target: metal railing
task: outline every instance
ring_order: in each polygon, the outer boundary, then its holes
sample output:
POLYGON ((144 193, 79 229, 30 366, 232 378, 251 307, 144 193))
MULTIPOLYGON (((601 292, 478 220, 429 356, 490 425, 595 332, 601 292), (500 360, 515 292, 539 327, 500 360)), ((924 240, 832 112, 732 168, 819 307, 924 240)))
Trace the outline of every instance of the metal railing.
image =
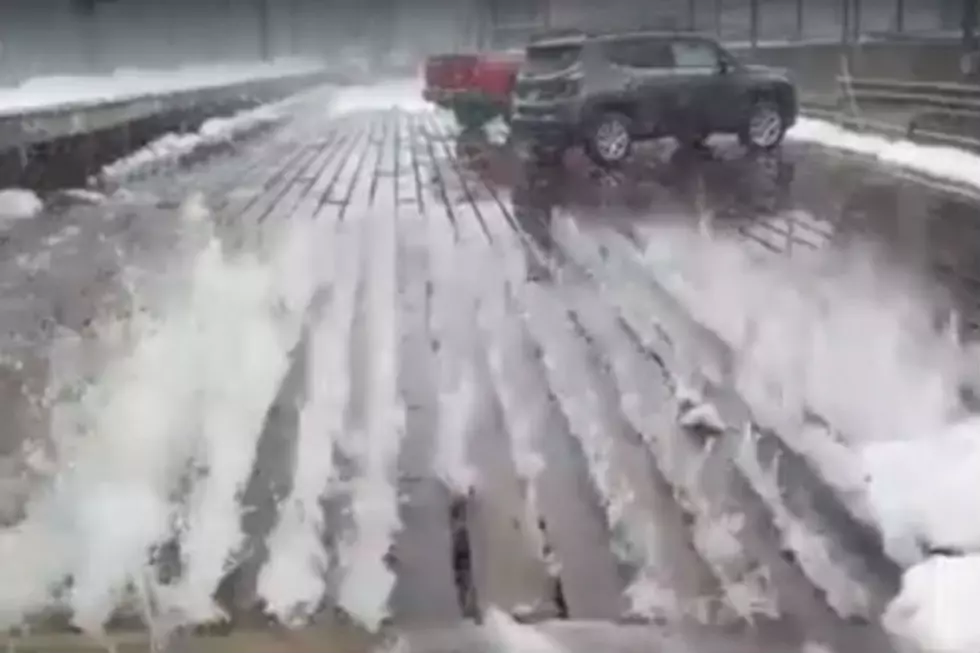
POLYGON ((850 96, 861 103, 872 103, 878 105, 903 107, 928 110, 935 109, 966 112, 972 115, 980 115, 980 85, 886 79, 854 79, 843 77, 838 80, 843 94, 850 96))
POLYGON ((691 30, 713 35, 724 41, 762 46, 773 43, 813 42, 854 43, 871 40, 914 38, 936 38, 955 41, 964 40, 977 29, 976 7, 963 0, 675 0, 671 2, 652 3, 648 0, 606 0, 600 3, 585 3, 568 0, 540 0, 528 4, 540 8, 534 15, 509 16, 504 10, 495 15, 496 23, 537 21, 541 26, 581 26, 621 28, 642 23, 660 23, 664 28, 691 30))
POLYGON ((682 22, 690 29, 712 33, 723 40, 745 42, 760 46, 774 42, 825 41, 856 43, 866 40, 932 36, 959 39, 964 30, 976 30, 976 11, 970 12, 963 0, 685 0, 686 8, 682 22))
POLYGON ((980 88, 980 84, 965 84, 887 79, 854 78, 843 76, 838 78, 838 94, 831 103, 810 102, 805 104, 807 111, 856 128, 890 132, 914 140, 980 150, 980 88))

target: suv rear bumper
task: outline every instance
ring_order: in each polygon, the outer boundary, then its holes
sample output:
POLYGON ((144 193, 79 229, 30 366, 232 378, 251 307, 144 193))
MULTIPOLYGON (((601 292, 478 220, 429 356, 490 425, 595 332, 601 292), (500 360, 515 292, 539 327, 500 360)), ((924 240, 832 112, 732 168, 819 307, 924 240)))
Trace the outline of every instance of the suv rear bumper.
POLYGON ((542 104, 515 102, 511 119, 512 134, 519 138, 534 141, 542 146, 565 147, 572 145, 579 139, 581 131, 579 103, 568 103, 542 104))

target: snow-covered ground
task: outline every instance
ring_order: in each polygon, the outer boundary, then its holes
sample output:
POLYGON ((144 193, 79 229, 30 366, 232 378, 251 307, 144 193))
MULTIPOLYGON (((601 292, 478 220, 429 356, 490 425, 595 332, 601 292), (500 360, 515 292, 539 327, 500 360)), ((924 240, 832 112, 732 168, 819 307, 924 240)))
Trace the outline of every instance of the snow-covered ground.
POLYGON ((974 188, 980 188, 980 155, 969 151, 953 147, 920 145, 904 139, 897 139, 879 135, 855 132, 823 120, 801 117, 796 125, 790 130, 788 137, 793 140, 812 143, 874 158, 884 165, 900 167, 924 174, 939 180, 947 180, 974 188))
MULTIPOLYGON (((218 244, 206 203, 199 196, 180 211, 185 241, 172 260, 173 282, 138 315, 96 326, 111 353, 77 400, 55 404, 50 441, 30 456, 35 486, 22 521, 0 532, 0 570, 0 626, 57 601, 70 607, 79 626, 96 632, 122 598, 150 610, 163 627, 221 617, 211 596, 243 546, 241 492, 248 482, 262 426, 305 327, 309 331, 308 394, 299 409, 293 486, 280 505, 256 591, 282 622, 301 621, 314 610, 328 583, 321 501, 339 495, 348 497, 353 531, 337 550, 345 573, 337 588, 340 605, 372 628, 383 620, 394 579, 384 561, 399 523, 395 465, 405 426, 394 379, 398 348, 396 223, 391 212, 364 213, 343 221, 269 220, 242 252, 218 244), (164 586, 148 571, 147 552, 172 539, 180 542, 181 582, 164 586), (370 348, 360 379, 347 378, 349 347, 358 319, 370 348), (346 409, 355 390, 364 391, 364 424, 345 430, 346 409), (359 473, 353 483, 340 480, 328 452, 339 450, 359 473), (331 290, 324 309, 311 311, 319 286, 331 290), (355 310, 358 288, 364 288, 364 311, 355 310), (66 576, 74 578, 70 593, 60 586, 66 576)), ((891 555, 908 567, 905 586, 886 616, 887 627, 933 653, 975 653, 978 633, 970 613, 980 588, 980 427, 958 409, 960 386, 974 382, 976 361, 950 331, 935 327, 935 308, 924 288, 863 251, 835 252, 793 260, 754 256, 737 240, 677 227, 642 227, 642 254, 609 231, 599 260, 632 258, 617 289, 604 288, 603 299, 630 298, 636 275, 655 280, 680 303, 687 321, 671 321, 679 347, 702 348, 690 317, 735 353, 734 385, 759 420, 814 463, 856 515, 882 529, 891 555), (958 559, 926 558, 919 544, 965 550, 958 559), (810 410, 828 420, 834 434, 807 423, 810 410)), ((737 613, 779 612, 765 577, 736 541, 741 525, 715 509, 701 487, 699 450, 672 441, 670 408, 685 397, 664 398, 649 389, 657 366, 639 357, 612 314, 601 313, 595 289, 520 288, 522 256, 506 227, 491 249, 463 226, 458 242, 433 219, 424 235, 433 271, 433 326, 441 343, 438 385, 444 411, 435 434, 439 471, 452 489, 464 494, 477 480, 464 455, 478 382, 499 392, 520 474, 532 483, 543 466, 537 429, 552 393, 586 459, 616 535, 617 555, 637 568, 628 597, 635 612, 659 615, 698 611, 700 604, 674 595, 669 582, 681 572, 662 557, 664 533, 650 526, 632 448, 610 438, 616 428, 585 346, 564 315, 572 307, 609 361, 620 409, 694 513, 695 547, 724 582, 727 601, 737 613), (541 354, 545 386, 509 351, 525 328, 541 354), (474 362, 485 349, 487 372, 474 362), (508 373, 521 387, 507 388, 508 373)), ((939 176, 936 150, 847 132, 804 119, 790 137, 850 150, 939 176)), ((351 88, 331 106, 335 115, 395 106, 418 111, 418 85, 351 88)), ((529 633, 493 612, 487 622, 510 646, 550 650, 550 642, 519 637, 529 633)), ((840 613, 862 614, 861 594, 841 575, 829 597, 840 613)), ((713 376, 710 347, 678 359, 677 377, 713 376)), ((119 167, 127 171, 192 150, 200 140, 176 147, 154 146, 119 167)), ((9 190, 1 198, 9 213, 28 218, 40 209, 35 197, 9 190)), ((241 116, 212 130, 220 138, 272 116, 241 116)), ((647 303, 632 314, 634 324, 668 317, 647 303)), ((980 183, 962 170, 977 159, 963 158, 941 170, 960 170, 962 183, 980 183)), ((828 567, 811 546, 812 576, 828 567)), ((57 368, 70 373, 73 358, 57 368)))
MULTIPOLYGON (((208 618, 212 613, 212 582, 240 538, 235 498, 250 473, 255 441, 262 427, 263 416, 288 365, 288 350, 298 337, 302 315, 318 277, 308 255, 314 226, 296 222, 288 232, 266 234, 266 247, 240 256, 228 255, 209 235, 208 214, 199 203, 189 203, 183 211, 187 237, 203 245, 180 249, 190 257, 174 257, 171 288, 147 312, 126 321, 111 320, 96 330, 112 352, 96 382, 84 388, 79 401, 55 405, 46 455, 36 454, 32 461, 43 490, 33 494, 23 521, 0 534, 0 553, 19 564, 3 565, 0 617, 5 625, 16 622, 24 611, 52 603, 52 591, 67 572, 74 575, 74 590, 66 600, 80 626, 98 630, 131 582, 138 585, 137 597, 153 593, 164 616, 175 620, 208 618), (186 547, 184 583, 165 592, 143 583, 147 548, 176 534, 186 547), (195 486, 186 514, 177 514, 170 500, 174 481, 192 464, 209 467, 211 474, 195 486), (238 382, 226 383, 231 369, 238 382), (171 607, 179 600, 180 613, 171 607)), ((66 379, 73 362, 54 363, 66 379)))
POLYGON ((202 151, 231 144, 235 140, 286 120, 296 108, 298 104, 312 102, 328 107, 335 98, 335 89, 326 85, 280 101, 241 111, 232 115, 208 119, 194 132, 164 134, 140 149, 103 167, 100 176, 101 180, 119 184, 128 179, 178 166, 202 151))
POLYGON ((427 111, 431 106, 423 98, 423 83, 421 79, 408 79, 382 84, 367 84, 350 87, 338 98, 331 108, 339 114, 348 114, 361 111, 384 110, 397 108, 408 111, 427 111))
POLYGON ((145 96, 163 95, 179 91, 189 91, 231 85, 244 82, 302 75, 322 70, 324 64, 319 60, 285 58, 266 63, 250 62, 198 65, 169 69, 150 70, 121 68, 106 76, 55 76, 31 78, 14 87, 0 88, 0 115, 12 114, 67 105, 88 105, 130 99, 145 96))
POLYGON ((33 218, 41 212, 43 205, 39 197, 31 191, 17 188, 0 189, 0 221, 5 222, 13 220, 33 218))
MULTIPOLYGON (((888 555, 907 569, 902 591, 885 615, 885 625, 916 652, 963 653, 976 650, 980 633, 970 615, 980 589, 980 419, 963 409, 961 392, 976 389, 980 361, 975 347, 958 341, 955 315, 946 314, 925 285, 879 258, 873 248, 823 252, 794 258, 762 256, 734 237, 681 227, 650 226, 637 229, 645 250, 623 276, 608 278, 622 287, 627 304, 637 299, 639 277, 654 278, 696 323, 707 327, 735 356, 734 389, 748 402, 756 422, 779 433, 790 448, 805 456, 844 500, 855 518, 881 530, 888 555), (966 555, 954 558, 929 555, 932 550, 956 550, 966 555), (830 430, 807 419, 811 412, 827 421, 830 430)), ((875 159, 879 164, 917 172, 937 180, 980 188, 980 155, 950 147, 936 147, 851 131, 821 120, 802 118, 787 138, 875 159)), ((712 353, 714 345, 692 331, 687 321, 668 318, 669 306, 638 303, 656 315, 682 351, 675 362, 682 377, 702 375, 725 384, 724 367, 712 353)), ((778 523, 803 563, 810 555, 817 580, 845 612, 866 613, 862 591, 834 570, 812 541, 802 542, 799 523, 778 523)), ((764 471, 743 460, 739 462, 777 517, 784 513, 764 471)), ((634 249, 624 238, 611 232, 602 243, 607 254, 596 259, 626 260, 634 249)), ((565 246, 581 235, 566 232, 565 246)))
POLYGON ((653 227, 641 229, 646 244, 642 264, 694 319, 711 329, 735 353, 735 387, 759 423, 778 432, 791 448, 804 455, 848 503, 853 515, 880 528, 889 555, 909 569, 904 590, 888 614, 887 624, 896 632, 924 641, 945 640, 945 646, 924 651, 974 651, 976 629, 958 614, 972 604, 978 591, 976 566, 980 544, 980 420, 965 413, 960 403, 960 389, 974 384, 978 359, 946 326, 936 326, 937 311, 925 289, 865 251, 819 253, 808 259, 755 256, 743 244, 719 235, 708 237, 688 230, 653 227), (971 555, 955 561, 928 558, 928 549, 958 550, 971 555), (831 425, 832 432, 808 422, 807 412, 817 413, 831 425))
MULTIPOLYGON (((640 255, 622 235, 609 231, 594 241, 563 221, 558 228, 559 240, 573 251, 592 248, 592 262, 611 261, 603 278, 612 306, 653 315, 673 342, 674 370, 684 379, 706 378, 724 386, 729 384, 748 404, 755 422, 778 433, 788 446, 805 457, 844 500, 854 517, 881 530, 888 555, 908 569, 902 593, 888 611, 885 623, 895 633, 923 647, 910 650, 964 653, 974 650, 978 631, 967 615, 980 589, 977 581, 980 546, 980 421, 960 406, 960 388, 975 385, 977 358, 941 320, 926 288, 863 249, 798 257, 760 256, 738 239, 685 227, 647 226, 635 230, 644 245, 640 255), (641 300, 645 279, 653 278, 680 306, 641 300), (733 355, 734 369, 728 372, 714 340, 694 326, 705 325, 733 355), (953 560, 928 556, 931 549, 957 550, 968 555, 953 560), (810 412, 828 421, 831 430, 809 421, 810 412)), ((819 552, 814 578, 846 612, 864 613, 862 591, 843 576, 835 582, 833 562, 819 552)), ((750 461, 746 471, 777 518, 783 512, 776 488, 765 488, 766 474, 750 461)), ((811 538, 802 542, 798 525, 776 521, 803 564, 815 551, 811 538)))
POLYGON ((103 167, 100 176, 103 180, 117 182, 136 176, 179 165, 188 157, 205 148, 220 146, 246 134, 274 124, 284 119, 284 112, 271 105, 246 110, 227 117, 210 118, 196 132, 167 133, 134 152, 103 167))
MULTIPOLYGON (((66 391, 77 399, 51 404, 51 430, 44 442, 24 443, 29 469, 17 491, 30 497, 17 524, 0 529, 0 555, 19 563, 0 568, 0 628, 17 624, 25 616, 57 605, 70 611, 77 626, 96 633, 119 605, 150 612, 153 625, 166 629, 223 617, 212 596, 244 545, 242 494, 256 465, 257 443, 304 329, 310 332, 308 370, 310 392, 301 409, 297 437, 299 458, 290 493, 269 536, 269 562, 257 580, 257 593, 283 622, 302 620, 317 610, 326 587, 322 521, 312 518, 325 496, 348 496, 353 527, 338 552, 345 571, 337 601, 351 614, 373 628, 384 618, 393 577, 384 560, 394 532, 400 527, 393 463, 401 444, 389 436, 401 421, 393 364, 398 357, 393 214, 384 212, 345 221, 299 219, 235 225, 249 235, 247 247, 237 249, 215 235, 214 218, 203 195, 196 193, 178 210, 179 237, 160 285, 134 315, 110 316, 92 326, 91 339, 70 339, 53 353, 50 394, 66 391), (347 396, 337 381, 349 374, 347 344, 362 273, 372 354, 367 359, 365 422, 357 434, 345 428, 347 396), (158 584, 147 554, 168 541, 179 542, 182 572, 178 584, 158 584), (349 488, 339 485, 330 453, 337 447, 362 471, 349 488), (94 367, 77 368, 93 338, 101 342, 102 355, 94 367), (318 290, 333 297, 321 314, 310 308, 318 290), (58 589, 66 576, 73 579, 70 593, 58 589)), ((322 97, 298 98, 318 134, 328 116, 343 113, 347 104, 322 97)), ((10 207, 30 202, 11 190, 10 207)), ((138 157, 131 172, 154 157, 138 157)))
POLYGON ((834 455, 833 438, 823 441, 801 436, 793 448, 806 449, 816 441, 823 451, 805 452, 826 463, 823 470, 846 495, 866 488, 870 472, 871 508, 892 546, 890 553, 906 565, 919 558, 918 543, 969 549, 980 545, 980 534, 975 523, 959 517, 970 509, 980 509, 979 494, 955 485, 959 465, 976 463, 965 457, 967 442, 945 449, 960 437, 948 429, 964 417, 959 406, 959 387, 968 381, 966 352, 951 334, 937 329, 928 291, 876 259, 870 251, 819 253, 808 259, 759 257, 734 240, 719 235, 709 238, 686 230, 654 227, 641 229, 646 243, 643 263, 698 322, 708 327, 737 353, 736 387, 752 407, 758 420, 790 438, 807 431, 805 412, 814 411, 836 428, 843 443, 867 459, 863 463, 856 457, 847 468, 834 455), (903 461, 903 446, 927 446, 945 473, 933 475, 936 465, 920 466, 923 450, 903 461), (971 503, 951 513, 929 517, 923 509, 944 506, 944 514, 966 501, 971 503), (923 498, 945 487, 943 499, 923 498))

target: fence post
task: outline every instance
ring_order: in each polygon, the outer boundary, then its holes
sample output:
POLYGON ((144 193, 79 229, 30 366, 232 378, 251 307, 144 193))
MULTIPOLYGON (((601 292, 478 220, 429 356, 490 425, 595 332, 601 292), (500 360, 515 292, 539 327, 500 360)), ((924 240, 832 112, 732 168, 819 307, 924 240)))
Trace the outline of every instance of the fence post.
POLYGON ((715 25, 717 36, 720 40, 723 34, 722 17, 723 12, 722 9, 722 0, 715 0, 714 3, 715 25))
POLYGON ((895 30, 899 33, 904 33, 905 29, 905 0, 895 0, 895 30))
POLYGON ((802 41, 804 37, 804 0, 796 0, 796 30, 797 40, 802 41))
POLYGON ((258 0, 255 6, 258 31, 259 53, 261 60, 268 61, 273 58, 273 54, 272 34, 270 24, 271 20, 270 13, 270 5, 268 0, 258 0))
POLYGON ((697 0, 688 0, 688 26, 690 31, 693 32, 697 30, 696 10, 696 6, 697 0))
POLYGON ((841 8, 841 42, 846 45, 850 39, 850 22, 851 24, 850 15, 850 0, 840 0, 841 8))
POLYGON ((853 0, 853 12, 852 21, 853 25, 852 36, 853 43, 858 43, 860 40, 862 29, 862 0, 853 0))
POLYGON ((74 0, 71 5, 72 19, 76 27, 81 32, 82 58, 86 74, 101 72, 105 65, 102 43, 99 32, 99 14, 98 3, 94 0, 74 0))
POLYGON ((298 56, 302 51, 300 39, 303 14, 300 7, 301 0, 291 0, 289 3, 289 19, 290 45, 291 51, 294 56, 298 56))
POLYGON ((962 38, 962 42, 964 53, 971 54, 977 50, 978 45, 978 41, 976 32, 978 24, 978 0, 962 0, 962 13, 961 18, 962 38))
POLYGON ((467 4, 468 37, 469 45, 479 51, 494 47, 495 43, 493 28, 496 24, 495 5, 487 7, 483 3, 472 1, 467 4))
POLYGON ((750 37, 751 47, 754 51, 758 46, 759 34, 759 0, 750 0, 750 37))

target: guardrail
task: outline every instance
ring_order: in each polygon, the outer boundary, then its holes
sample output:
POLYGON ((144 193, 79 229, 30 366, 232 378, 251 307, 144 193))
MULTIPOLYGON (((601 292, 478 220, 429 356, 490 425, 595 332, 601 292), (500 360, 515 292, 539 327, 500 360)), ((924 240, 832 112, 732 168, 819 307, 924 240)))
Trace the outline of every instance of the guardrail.
POLYGON ((132 152, 163 133, 193 129, 209 117, 224 115, 283 98, 320 83, 343 83, 349 81, 334 73, 325 71, 274 79, 266 79, 224 86, 155 95, 146 95, 108 102, 67 104, 36 110, 0 115, 0 186, 22 186, 40 190, 84 184, 87 177, 106 163, 132 152))
POLYGON ((855 128, 889 132, 913 140, 980 150, 980 84, 966 84, 946 82, 911 81, 896 79, 873 79, 842 76, 837 79, 838 93, 831 103, 822 103, 818 100, 804 101, 805 108, 811 113, 825 117, 855 128))

